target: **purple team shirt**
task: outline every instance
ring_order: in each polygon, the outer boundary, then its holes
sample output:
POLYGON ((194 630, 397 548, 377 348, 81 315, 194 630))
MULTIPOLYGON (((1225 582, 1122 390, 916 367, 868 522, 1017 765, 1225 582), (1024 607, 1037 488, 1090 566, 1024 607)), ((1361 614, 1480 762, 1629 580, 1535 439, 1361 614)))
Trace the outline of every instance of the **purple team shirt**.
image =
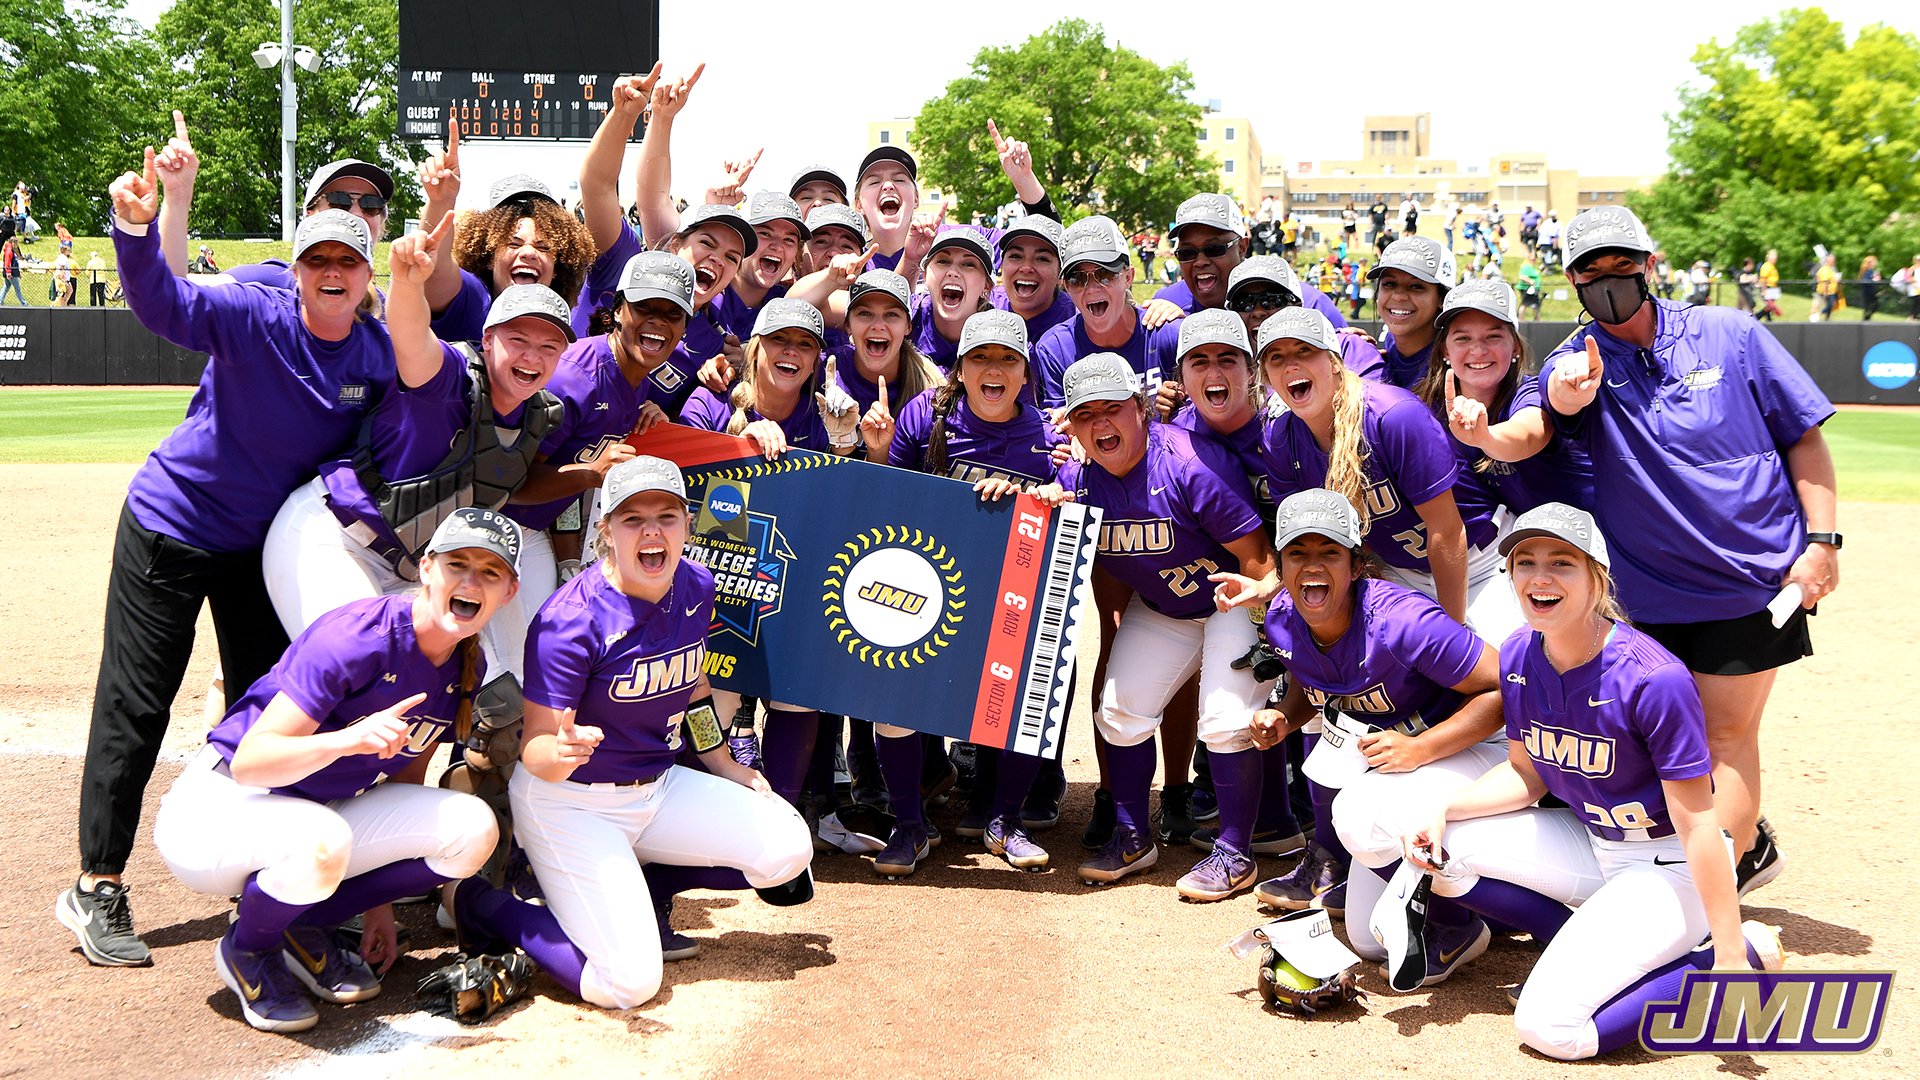
MULTIPOLYGON (((831 355, 836 361, 837 384, 858 404, 858 411, 862 416, 878 401, 879 391, 877 383, 869 382, 859 368, 853 343, 849 341, 842 345, 828 347, 821 362, 823 372, 826 356, 831 355)), ((902 385, 897 379, 888 383, 888 409, 898 418, 902 405, 902 385)))
POLYGON ((620 223, 620 234, 610 246, 598 255, 590 266, 580 294, 573 305, 572 322, 576 338, 589 335, 593 313, 603 308, 611 309, 620 303, 619 283, 627 262, 645 248, 640 237, 623 217, 620 223))
MULTIPOLYGON (((1471 479, 1463 479, 1450 436, 1426 405, 1404 389, 1362 379, 1365 396, 1362 418, 1370 522, 1366 539, 1368 548, 1390 565, 1429 573, 1426 530, 1416 507, 1453 488, 1471 547, 1483 547, 1493 541, 1496 530, 1486 508, 1487 496, 1471 479)), ((1267 421, 1262 440, 1262 454, 1276 501, 1302 490, 1324 486, 1329 462, 1305 422, 1289 411, 1267 421)))
POLYGON ((1081 502, 1103 509, 1098 552, 1099 563, 1158 613, 1177 619, 1202 619, 1214 613, 1212 573, 1239 571, 1238 559, 1224 547, 1262 526, 1244 471, 1225 448, 1176 427, 1156 423, 1148 428, 1146 455, 1125 477, 1115 477, 1093 462, 1068 462, 1060 468, 1059 482, 1081 502))
MULTIPOLYGON (((1470 476, 1489 491, 1496 504, 1503 505, 1516 515, 1548 502, 1561 502, 1593 511, 1593 466, 1580 444, 1555 432, 1546 447, 1534 456, 1517 462, 1490 461, 1485 471, 1474 471, 1474 465, 1484 456, 1479 450, 1456 443, 1456 450, 1462 454, 1463 476, 1470 476)), ((1538 380, 1522 377, 1497 423, 1509 420, 1528 407, 1545 409, 1538 380)), ((1546 421, 1550 432, 1553 428, 1550 410, 1546 421)))
POLYGON ((1161 382, 1178 379, 1178 342, 1181 320, 1175 320, 1154 330, 1147 330, 1143 323, 1144 309, 1136 307, 1135 327, 1127 342, 1118 347, 1107 348, 1094 344, 1085 332, 1082 319, 1077 313, 1055 327, 1031 346, 1033 383, 1038 405, 1048 409, 1059 409, 1064 403, 1061 381, 1067 368, 1078 359, 1101 352, 1111 352, 1122 356, 1142 381, 1142 387, 1152 396, 1161 382))
MULTIPOLYGON (((1029 342, 1037 342, 1047 332, 1076 314, 1076 309, 1065 291, 1057 289, 1051 304, 1038 314, 1030 318, 1024 317, 1029 342)), ((989 302, 995 309, 1013 311, 1011 297, 1002 286, 996 285, 989 294, 989 302)))
POLYGON ((790 290, 787 284, 773 285, 758 305, 750 305, 736 293, 732 284, 713 303, 721 326, 743 343, 751 336, 754 324, 762 307, 773 299, 786 296, 790 290))
POLYGON ((1330 646, 1320 648, 1286 590, 1277 593, 1264 619, 1268 638, 1316 707, 1331 699, 1336 708, 1379 729, 1418 717, 1428 727, 1450 718, 1464 699, 1454 688, 1472 673, 1486 643, 1448 615, 1435 600, 1416 590, 1380 579, 1361 579, 1353 582, 1353 618, 1346 632, 1330 646))
POLYGON ((1548 357, 1538 378, 1542 395, 1560 354, 1583 349, 1588 336, 1597 339, 1606 373, 1593 404, 1576 417, 1552 416, 1554 425, 1585 449, 1593 462, 1593 510, 1609 541, 1612 570, 1629 613, 1638 623, 1696 622, 1740 617, 1760 611, 1781 587, 1788 569, 1804 548, 1805 521, 1786 465, 1785 451, 1835 412, 1825 395, 1781 344, 1753 319, 1730 308, 1695 307, 1657 300, 1659 327, 1653 349, 1642 351, 1595 326, 1582 327, 1548 357))
POLYGON ((935 320, 933 304, 930 295, 924 292, 915 292, 911 298, 910 314, 912 324, 910 337, 917 349, 943 371, 952 371, 958 359, 957 341, 950 341, 942 335, 935 320))
MULTIPOLYGON (((547 433, 540 447, 545 463, 556 466, 596 461, 612 444, 626 440, 637 422, 643 405, 651 398, 651 380, 645 380, 637 387, 628 381, 603 334, 578 340, 561 355, 546 389, 564 405, 561 421, 547 433)), ((577 495, 541 504, 509 502, 503 511, 526 529, 548 529, 576 499, 577 495)))
MULTIPOLYGON (((1047 483, 1055 477, 1052 448, 1065 438, 1055 433, 1037 408, 1023 403, 1012 420, 996 424, 973 415, 963 393, 946 419, 947 476, 971 484, 993 476, 1029 483, 1047 483)), ((925 472, 934 419, 933 401, 941 388, 931 388, 917 396, 899 413, 887 463, 899 468, 925 472)))
MULTIPOLYGON (((466 357, 453 347, 442 342, 442 366, 426 384, 410 389, 399 383, 374 406, 367 423, 374 464, 382 479, 392 482, 426 475, 445 459, 456 436, 467 427, 471 417, 468 395, 470 382, 466 357)), ((363 523, 399 546, 389 526, 362 485, 350 453, 322 466, 319 471, 326 487, 328 505, 343 524, 363 523)))
POLYGON ((1340 334, 1339 338, 1342 350, 1342 361, 1345 367, 1364 379, 1383 382, 1388 381, 1386 361, 1379 348, 1355 334, 1340 334))
POLYGON ((715 593, 711 572, 691 559, 679 560, 672 585, 658 604, 625 595, 608 582, 598 567, 590 568, 559 588, 534 619, 528 631, 526 701, 557 710, 576 709, 576 724, 601 728, 605 737, 588 761, 574 770, 570 779, 583 783, 624 781, 658 775, 672 765, 681 746, 680 722, 702 673, 715 593))
POLYGON ((409 735, 406 745, 390 759, 371 754, 342 757, 293 784, 271 789, 274 793, 324 802, 353 797, 409 766, 423 753, 430 753, 454 724, 460 697, 461 653, 457 648, 447 662, 435 665, 421 650, 412 624, 412 593, 355 600, 314 620, 266 675, 261 677, 208 735, 208 742, 230 763, 239 744, 277 694, 283 693, 305 714, 319 723, 315 733, 336 732, 423 691, 428 697, 408 713, 409 735))
POLYGON ((1393 385, 1410 390, 1427 376, 1437 336, 1425 347, 1409 355, 1401 353, 1392 333, 1388 331, 1383 334, 1379 351, 1383 357, 1384 365, 1383 374, 1377 377, 1393 385))
POLYGON ((1168 423, 1187 431, 1197 439, 1216 443, 1229 451, 1245 471, 1264 525, 1272 526, 1275 506, 1260 449, 1263 426, 1260 412, 1256 411, 1255 416, 1233 432, 1218 432, 1202 419, 1190 402, 1184 400, 1168 423))
MULTIPOLYGON (((802 392, 794 410, 784 419, 777 421, 790 447, 831 453, 829 437, 812 393, 802 392)), ((732 417, 733 408, 726 399, 703 387, 693 394, 682 411, 680 424, 710 431, 725 432, 732 417)), ((756 410, 749 410, 747 422, 768 418, 756 410)))
POLYGON ((183 420, 149 456, 129 485, 128 506, 141 526, 205 551, 236 552, 260 548, 274 516, 292 491, 352 444, 364 413, 395 384, 395 360, 385 326, 370 320, 356 320, 347 339, 332 343, 313 336, 301 321, 294 291, 251 284, 196 285, 175 277, 164 262, 155 229, 137 237, 115 226, 113 240, 129 306, 147 329, 178 346, 211 354, 183 420))
MULTIPOLYGON (((1301 305, 1321 311, 1337 329, 1347 326, 1347 321, 1334 302, 1322 291, 1305 281, 1300 280, 1301 305)), ((1164 299, 1174 304, 1187 314, 1193 314, 1199 307, 1187 283, 1182 279, 1155 292, 1154 299, 1164 299)))
POLYGON ((1695 779, 1712 773, 1703 706, 1692 675, 1681 662, 1651 638, 1625 624, 1616 624, 1595 659, 1561 674, 1547 661, 1539 633, 1523 627, 1500 646, 1501 692, 1508 738, 1523 745, 1550 792, 1568 804, 1591 833, 1606 839, 1622 840, 1624 831, 1645 829, 1654 838, 1673 835, 1674 826, 1661 781, 1695 779))

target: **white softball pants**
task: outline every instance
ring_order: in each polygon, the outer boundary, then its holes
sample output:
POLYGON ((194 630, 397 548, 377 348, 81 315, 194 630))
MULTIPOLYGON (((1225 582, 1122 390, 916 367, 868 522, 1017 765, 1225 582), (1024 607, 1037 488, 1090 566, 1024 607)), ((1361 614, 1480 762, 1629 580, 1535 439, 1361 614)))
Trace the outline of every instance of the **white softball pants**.
POLYGON ((781 799, 696 770, 674 766, 654 782, 637 788, 545 781, 524 768, 516 770, 509 786, 516 837, 532 863, 550 909, 571 941, 588 957, 580 985, 583 999, 606 1008, 632 1008, 650 1001, 660 989, 663 964, 651 897, 641 869, 642 862, 737 868, 756 889, 786 883, 808 869, 813 852, 809 831, 799 813, 781 799))
MULTIPOLYGON (((290 494, 271 524, 262 553, 263 570, 268 594, 290 638, 295 638, 322 615, 355 600, 404 593, 419 586, 400 576, 386 560, 350 536, 327 505, 324 481, 317 477, 290 494)), ((523 683, 526 629, 539 604, 528 605, 529 585, 534 583, 527 551, 535 534, 546 545, 545 533, 528 533, 523 545, 521 585, 514 599, 497 611, 479 634, 489 673, 508 671, 523 683)), ((548 544, 545 566, 549 582, 553 578, 551 548, 548 544)), ((555 588, 550 582, 538 599, 541 603, 555 588)))
POLYGON ((1257 639, 1257 629, 1246 610, 1238 609, 1194 619, 1177 619, 1155 612, 1136 595, 1129 602, 1114 638, 1096 722, 1103 738, 1113 746, 1135 746, 1154 736, 1172 694, 1198 671, 1199 675, 1199 740, 1213 751, 1234 752, 1253 748, 1249 726, 1253 712, 1264 705, 1274 681, 1259 682, 1250 668, 1235 670, 1230 663, 1246 654, 1257 639))
MULTIPOLYGON (((1522 625, 1524 620, 1497 548, 1497 540, 1483 548, 1469 548, 1467 562, 1467 627, 1473 630, 1484 640, 1497 646, 1522 625)), ((1437 590, 1431 573, 1382 564, 1381 577, 1410 587, 1437 599, 1437 590)))
POLYGON ((1340 842, 1351 855, 1353 865, 1347 881, 1346 909, 1350 914, 1349 943, 1358 955, 1373 960, 1385 960, 1386 952, 1369 931, 1371 914, 1387 883, 1371 869, 1389 866, 1401 857, 1401 837, 1409 827, 1422 823, 1427 810, 1469 785, 1507 757, 1507 739, 1496 742, 1480 742, 1467 747, 1450 756, 1402 773, 1369 772, 1338 792, 1332 803, 1332 824, 1340 842))
POLYGON ((161 801, 154 829, 155 846, 175 876, 192 891, 219 896, 236 895, 257 870, 261 889, 286 904, 314 904, 331 896, 341 881, 396 862, 421 857, 434 872, 454 881, 477 873, 496 845, 497 827, 493 811, 475 796, 415 784, 383 782, 355 797, 324 803, 243 785, 213 768, 220 759, 217 750, 207 746, 187 767, 161 801))

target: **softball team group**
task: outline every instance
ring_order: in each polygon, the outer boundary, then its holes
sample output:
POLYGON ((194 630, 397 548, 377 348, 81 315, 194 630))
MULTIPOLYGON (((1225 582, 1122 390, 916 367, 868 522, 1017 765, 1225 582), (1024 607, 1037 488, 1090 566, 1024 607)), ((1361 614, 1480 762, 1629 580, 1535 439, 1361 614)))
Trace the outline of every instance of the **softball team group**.
POLYGON ((783 191, 743 192, 749 162, 682 214, 670 199, 672 129, 699 76, 623 77, 582 166, 577 216, 533 176, 502 177, 463 214, 457 139, 421 167, 426 226, 392 244, 389 292, 371 284, 394 181, 376 164, 339 160, 314 175, 289 259, 206 277, 184 273, 196 158, 179 113, 174 140, 112 185, 113 237, 129 306, 154 333, 211 357, 185 419, 136 474, 118 527, 80 810, 81 874, 55 909, 94 964, 148 965, 121 878, 202 603, 210 603, 221 654, 208 743, 161 800, 153 840, 185 885, 238 901, 214 965, 254 1028, 299 1032, 329 1003, 369 999, 399 954, 391 903, 435 892, 482 991, 521 987, 535 966, 577 998, 612 1009, 644 1005, 697 942, 671 929, 672 897, 689 888, 753 890, 770 905, 807 902, 815 850, 867 852, 880 875, 906 877, 941 839, 927 812, 965 772, 960 833, 1021 870, 1044 870, 1065 784, 1057 764, 982 748, 947 748, 889 716, 836 717, 807 702, 740 700, 703 674, 714 578, 685 552, 694 517, 678 467, 634 452, 627 438, 665 421, 743 436, 770 459, 797 447, 956 478, 987 500, 1022 491, 1103 511, 1093 589, 1102 635, 1091 688, 1100 777, 1077 874, 1092 884, 1149 874, 1169 844, 1206 852, 1174 885, 1181 898, 1343 914, 1348 944, 1402 991, 1443 981, 1502 934, 1530 933, 1546 950, 1514 1000, 1521 1040, 1554 1058, 1587 1058, 1633 1042, 1641 1010, 1697 967, 1779 967, 1779 942, 1738 907, 1784 865, 1761 809, 1759 726, 1776 670, 1811 652, 1806 616, 1838 583, 1833 466, 1819 428, 1834 410, 1793 358, 1746 314, 1654 299, 1655 245, 1623 207, 1583 213, 1566 228, 1567 276, 1591 320, 1536 365, 1505 283, 1458 280, 1452 253, 1424 236, 1395 241, 1371 271, 1386 329, 1376 344, 1277 257, 1248 257, 1248 226, 1230 197, 1199 193, 1180 206, 1171 233, 1183 280, 1138 305, 1126 233, 1101 215, 1061 227, 1024 142, 990 135, 1028 214, 999 231, 920 216, 916 162, 895 145, 874 149, 851 178, 810 166, 783 191), (645 116, 631 219, 616 194, 624 149, 645 116), (427 764, 444 741, 455 763, 437 783, 427 764))

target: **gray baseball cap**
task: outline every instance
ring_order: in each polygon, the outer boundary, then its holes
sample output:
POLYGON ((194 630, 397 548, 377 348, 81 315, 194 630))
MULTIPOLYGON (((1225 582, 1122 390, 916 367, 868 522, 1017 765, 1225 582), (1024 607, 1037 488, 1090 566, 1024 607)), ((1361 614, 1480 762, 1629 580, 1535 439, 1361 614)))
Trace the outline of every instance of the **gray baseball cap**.
POLYGON ((1443 328, 1459 313, 1470 310, 1482 312, 1507 324, 1518 334, 1517 301, 1514 289, 1502 280, 1469 279, 1450 291, 1445 298, 1441 310, 1436 318, 1436 327, 1443 328))
POLYGON ((455 510, 440 522, 425 550, 425 554, 436 555, 457 550, 478 548, 494 554, 507 563, 517 578, 520 572, 520 554, 522 546, 522 530, 516 522, 502 513, 478 507, 465 507, 455 510))
POLYGON ((1437 241, 1425 236, 1411 236, 1395 240, 1384 251, 1379 260, 1367 273, 1368 280, 1377 280, 1387 269, 1399 270, 1419 279, 1452 290, 1458 280, 1454 255, 1437 241))
POLYGON ((1196 312, 1181 321, 1176 354, 1182 361, 1189 351, 1202 345, 1215 344, 1229 345, 1251 356, 1252 352, 1243 319, 1237 314, 1224 309, 1212 308, 1196 312))
POLYGON ((1356 548, 1363 544, 1363 534, 1357 512, 1345 496, 1326 488, 1312 488, 1292 494, 1279 503, 1276 513, 1276 533, 1273 547, 1277 550, 1302 535, 1315 534, 1328 538, 1345 547, 1356 548))
POLYGON ((645 492, 656 491, 669 493, 685 503, 687 499, 686 487, 680 468, 672 462, 662 458, 642 455, 620 462, 608 470, 601 489, 602 512, 609 515, 631 497, 645 492))
POLYGON ((867 294, 882 293, 894 300, 904 309, 911 312, 911 287, 904 277, 894 271, 883 269, 873 269, 864 272, 853 282, 849 290, 848 303, 849 309, 867 294))
POLYGON ((570 342, 577 340, 571 324, 571 310, 565 301, 551 288, 538 284, 510 285, 493 300, 483 326, 484 330, 524 317, 534 317, 546 320, 559 328, 570 342))
POLYGON ((1249 236, 1249 228, 1235 201, 1230 196, 1217 193, 1201 193, 1190 197, 1178 206, 1170 235, 1177 238, 1181 230, 1190 225, 1201 225, 1233 233, 1242 237, 1249 236))
POLYGON ((836 188, 843 199, 848 198, 848 187, 844 179, 836 170, 824 165, 808 165, 797 172, 790 183, 788 194, 789 198, 796 198, 799 191, 803 186, 816 181, 822 181, 830 184, 836 188))
POLYGON ((642 251, 630 258, 623 269, 619 286, 621 294, 627 301, 636 303, 653 298, 668 299, 691 317, 696 284, 694 270, 687 261, 672 253, 661 251, 642 251))
POLYGON ((815 206, 808 212, 806 222, 810 234, 829 227, 839 227, 853 234, 857 242, 864 244, 867 239, 867 228, 864 219, 860 213, 845 205, 828 203, 815 206))
POLYGON ((1643 255, 1653 253, 1656 248, 1644 225, 1632 211, 1624 207, 1615 206, 1592 209, 1579 214, 1567 224, 1563 237, 1566 267, 1577 270, 1583 260, 1603 250, 1616 250, 1643 255))
POLYGON ((1500 555, 1506 558, 1521 542, 1538 537, 1553 537, 1569 543, 1603 566, 1608 564, 1607 544, 1592 514, 1584 510, 1564 503, 1550 502, 1535 507, 1519 515, 1508 534, 1500 539, 1498 549, 1500 555))
POLYGON ((358 177, 371 183, 383 197, 390 200, 394 195, 395 185, 389 172, 377 164, 356 159, 342 159, 325 164, 312 175, 306 188, 303 206, 310 206, 329 184, 340 177, 351 176, 358 177))
POLYGON ((752 335, 756 337, 764 336, 782 329, 797 328, 809 333, 823 344, 825 327, 822 315, 812 304, 802 300, 785 296, 769 299, 761 309, 753 324, 752 335))
POLYGON ((986 237, 979 229, 965 225, 944 227, 937 235, 926 256, 929 263, 933 255, 946 248, 962 248, 978 256, 990 275, 995 267, 995 258, 993 250, 986 237))
POLYGON ((1268 317, 1258 329, 1255 356, 1263 355, 1272 344, 1283 339, 1300 340, 1339 356, 1342 352, 1335 329, 1323 313, 1313 308, 1295 307, 1281 310, 1268 317))
POLYGON ((1025 320, 1011 311, 993 309, 977 312, 969 317, 963 325, 956 354, 961 360, 974 349, 986 345, 1001 345, 1017 353, 1024 359, 1030 357, 1028 337, 1025 320))
POLYGON ((1082 262, 1092 262, 1105 265, 1126 262, 1130 256, 1130 247, 1125 235, 1111 218, 1100 215, 1093 215, 1078 221, 1064 230, 1060 241, 1061 267, 1063 273, 1082 262))
POLYGON ((1127 400, 1138 396, 1135 373, 1125 359, 1117 354, 1104 352, 1091 354, 1076 361, 1067 368, 1062 377, 1064 408, 1068 412, 1090 402, 1127 400))
POLYGON ((1060 252, 1064 230, 1061 224, 1052 218, 1038 214, 1028 214, 1013 222, 1002 232, 997 241, 997 245, 1003 253, 1012 241, 1022 236, 1034 236, 1041 239, 1055 250, 1056 255, 1060 252))
POLYGON ((871 150, 862 160, 856 177, 856 184, 877 164, 884 161, 890 161, 900 164, 917 185, 917 162, 911 154, 897 145, 882 145, 871 150))
POLYGON ((371 264, 372 258, 372 240, 367 226, 361 218, 345 210, 328 209, 303 217, 296 228, 293 243, 292 258, 298 260, 302 254, 315 245, 324 242, 337 242, 348 246, 371 264))
POLYGON ((557 205, 559 201, 547 184, 528 174, 521 173, 503 177, 493 182, 489 188, 488 205, 495 208, 524 196, 532 196, 544 199, 557 205))
POLYGON ((811 235, 798 204, 792 198, 773 191, 762 191, 752 194, 747 205, 747 215, 750 225, 757 226, 781 220, 791 222, 798 230, 803 243, 811 235))
POLYGON ((1295 270, 1284 258, 1270 255, 1256 255, 1245 259, 1234 267, 1229 274, 1227 295, 1230 301, 1236 293, 1259 283, 1269 283, 1292 295, 1297 305, 1301 300, 1302 290, 1299 278, 1295 270))
POLYGON ((735 207, 718 204, 708 204, 689 209, 683 217, 680 231, 684 233, 706 224, 720 224, 732 229, 741 236, 744 244, 743 256, 752 254, 757 247, 758 239, 749 221, 735 207))

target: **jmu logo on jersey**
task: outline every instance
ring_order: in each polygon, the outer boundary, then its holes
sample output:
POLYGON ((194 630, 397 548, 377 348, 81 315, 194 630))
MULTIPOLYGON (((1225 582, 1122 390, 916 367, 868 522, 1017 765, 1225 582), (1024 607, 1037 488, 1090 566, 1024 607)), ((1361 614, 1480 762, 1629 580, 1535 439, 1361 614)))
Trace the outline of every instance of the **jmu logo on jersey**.
POLYGON ((859 599, 908 614, 918 614, 925 606, 927 599, 925 595, 900 588, 875 580, 858 591, 857 595, 859 599))
POLYGON ((1330 701, 1337 710, 1350 713, 1373 715, 1389 715, 1396 711, 1393 703, 1383 684, 1376 684, 1357 694, 1331 695, 1312 687, 1303 687, 1309 702, 1317 709, 1325 707, 1330 701))
POLYGON ((445 721, 430 717, 410 719, 404 753, 408 756, 417 756, 430 750, 438 740, 448 725, 445 721))
POLYGON ((609 697, 618 701, 633 701, 646 699, 688 688, 703 675, 706 649, 705 642, 678 651, 633 660, 628 673, 610 684, 609 697))
POLYGON ((1384 517, 1397 511, 1401 508, 1400 497, 1390 481, 1384 480, 1370 484, 1365 495, 1370 515, 1375 518, 1384 517))
POLYGON ((1171 519, 1158 519, 1104 521, 1100 527, 1098 549, 1101 554, 1130 555, 1158 554, 1172 550, 1174 543, 1171 519))
POLYGON ((1677 1001, 1649 1003, 1640 1021, 1639 1038, 1647 1049, 1658 1054, 1863 1053, 1877 1042, 1885 1020, 1893 972, 1725 971, 1687 971, 1677 1001))
POLYGON ((1525 731, 1524 744, 1529 756, 1535 760, 1568 772, 1576 772, 1589 777, 1602 778, 1611 776, 1614 770, 1616 754, 1615 739, 1595 736, 1534 723, 1525 731))

